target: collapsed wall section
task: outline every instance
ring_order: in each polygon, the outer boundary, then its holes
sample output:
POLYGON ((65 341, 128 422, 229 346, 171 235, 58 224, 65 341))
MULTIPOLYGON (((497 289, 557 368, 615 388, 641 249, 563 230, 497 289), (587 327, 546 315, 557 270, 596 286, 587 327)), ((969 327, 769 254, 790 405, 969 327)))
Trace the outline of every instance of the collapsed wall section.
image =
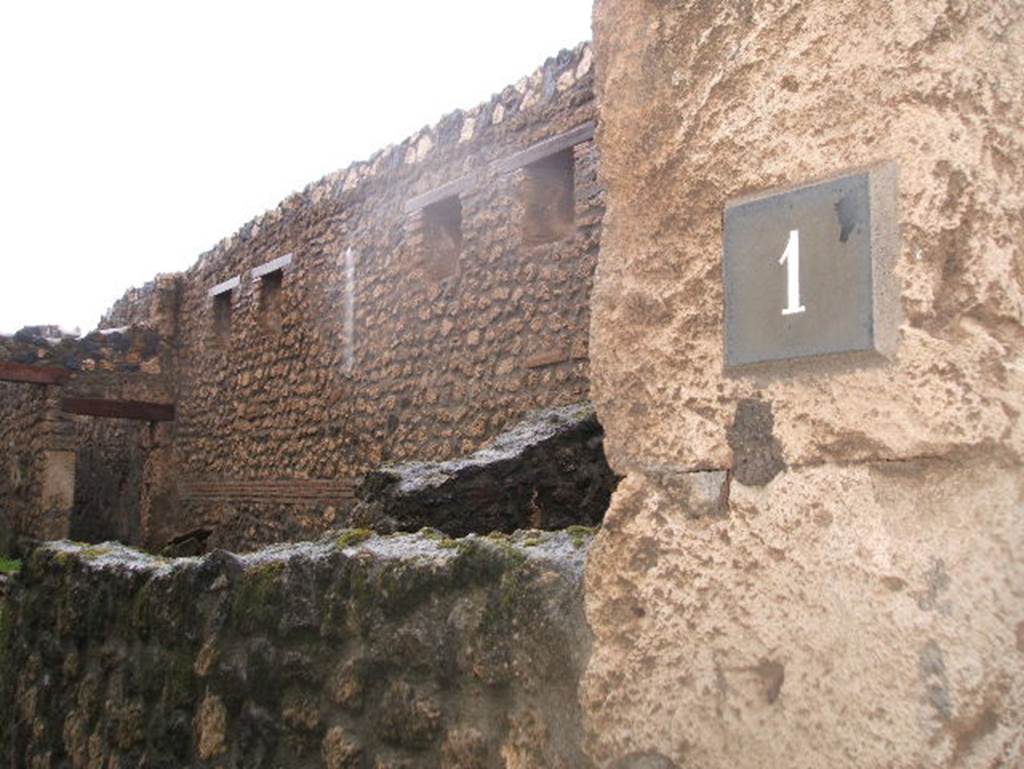
POLYGON ((488 769, 495 766, 582 769, 591 765, 582 753, 577 684, 590 645, 580 595, 588 534, 525 532, 516 538, 448 540, 436 533, 373 538, 368 532, 348 531, 336 540, 275 548, 239 558, 220 551, 202 559, 162 560, 114 545, 85 547, 54 543, 33 552, 0 609, 0 755, 13 766, 265 767, 390 768, 442 765, 454 769, 488 769))

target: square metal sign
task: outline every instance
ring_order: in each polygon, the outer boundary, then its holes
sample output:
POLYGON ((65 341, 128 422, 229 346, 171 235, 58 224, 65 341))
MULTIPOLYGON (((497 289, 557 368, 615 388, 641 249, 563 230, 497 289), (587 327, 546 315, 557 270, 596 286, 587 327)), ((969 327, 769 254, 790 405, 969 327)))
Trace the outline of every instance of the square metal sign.
POLYGON ((727 203, 724 215, 725 365, 732 366, 854 351, 890 352, 894 343, 896 294, 892 269, 896 238, 895 168, 890 165, 814 184, 749 197, 727 203))

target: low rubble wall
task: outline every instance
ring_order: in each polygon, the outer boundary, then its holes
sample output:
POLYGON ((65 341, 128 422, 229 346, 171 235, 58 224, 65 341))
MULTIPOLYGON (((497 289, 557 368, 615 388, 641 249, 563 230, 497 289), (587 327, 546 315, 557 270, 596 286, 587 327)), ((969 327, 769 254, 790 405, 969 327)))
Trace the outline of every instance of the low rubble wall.
POLYGON ((589 532, 574 528, 561 533, 521 532, 512 537, 449 539, 434 531, 383 537, 352 529, 315 543, 279 546, 242 557, 218 551, 200 559, 160 559, 117 545, 81 546, 59 541, 36 549, 11 587, 0 614, 0 766, 44 768, 321 767, 337 769, 590 767, 582 752, 577 686, 591 644, 582 613, 581 579, 589 532))

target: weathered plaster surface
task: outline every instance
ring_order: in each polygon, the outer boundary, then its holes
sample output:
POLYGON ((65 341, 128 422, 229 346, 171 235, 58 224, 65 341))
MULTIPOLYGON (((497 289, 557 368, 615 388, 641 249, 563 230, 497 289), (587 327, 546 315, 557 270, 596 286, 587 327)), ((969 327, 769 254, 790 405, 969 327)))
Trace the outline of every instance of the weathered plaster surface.
POLYGON ((1024 407, 1024 267, 1019 246, 1024 236, 1024 174, 1018 159, 1024 152, 1024 33, 1017 3, 873 2, 669 4, 604 1, 597 5, 595 28, 600 70, 602 168, 609 198, 598 283, 594 295, 594 388, 618 468, 729 466, 731 459, 725 436, 739 398, 759 394, 771 403, 787 464, 929 455, 996 441, 1019 452, 1024 444, 1017 415, 1024 407), (730 377, 722 376, 721 217, 727 199, 777 186, 800 183, 884 160, 898 164, 901 250, 896 269, 902 290, 902 322, 895 361, 866 367, 825 360, 730 377))
POLYGON ((612 469, 625 475, 587 565, 587 610, 596 638, 582 692, 592 754, 601 767, 885 767, 1022 765, 1024 566, 1020 412, 1024 405, 1024 215, 1024 14, 1018 3, 911 2, 675 3, 599 0, 595 13, 595 45, 602 120, 598 136, 608 200, 592 310, 592 384, 612 469), (723 206, 732 198, 887 161, 898 170, 900 327, 891 360, 823 359, 729 373, 723 372, 721 255, 723 206))
POLYGON ((928 460, 804 468, 783 473, 762 489, 732 484, 728 517, 695 517, 673 487, 636 474, 623 481, 588 563, 587 605, 596 640, 583 691, 594 756, 610 759, 653 749, 683 767, 825 767, 1014 766, 1023 759, 1024 653, 1017 637, 1024 620, 1024 536, 1021 525, 1023 482, 1019 474, 994 458, 976 461, 928 460))

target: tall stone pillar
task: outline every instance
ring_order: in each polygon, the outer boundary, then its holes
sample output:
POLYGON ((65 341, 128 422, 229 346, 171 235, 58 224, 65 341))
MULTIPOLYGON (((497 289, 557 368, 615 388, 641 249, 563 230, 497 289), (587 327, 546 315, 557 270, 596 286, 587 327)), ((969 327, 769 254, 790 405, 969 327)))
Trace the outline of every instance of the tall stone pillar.
POLYGON ((60 387, 45 386, 43 418, 39 422, 39 442, 40 450, 36 460, 39 470, 39 496, 32 514, 34 518, 27 533, 30 537, 41 540, 56 540, 68 537, 74 500, 76 461, 76 442, 74 426, 70 417, 61 412, 59 403, 62 391, 60 387))
POLYGON ((167 544, 172 537, 184 533, 179 515, 176 481, 176 466, 174 452, 174 423, 151 423, 144 432, 143 447, 144 457, 142 487, 140 498, 140 542, 144 547, 156 550, 167 544))
POLYGON ((587 613, 596 638, 582 692, 591 755, 601 768, 729 767, 1024 767, 1024 431, 1024 25, 1024 6, 1015 1, 909 0, 701 1, 597 0, 595 27, 602 119, 598 136, 609 199, 593 306, 592 383, 612 467, 624 476, 587 565, 587 613), (888 356, 822 356, 745 368, 724 366, 723 217, 731 200, 880 164, 897 174, 892 283, 897 286, 895 334, 888 356))

